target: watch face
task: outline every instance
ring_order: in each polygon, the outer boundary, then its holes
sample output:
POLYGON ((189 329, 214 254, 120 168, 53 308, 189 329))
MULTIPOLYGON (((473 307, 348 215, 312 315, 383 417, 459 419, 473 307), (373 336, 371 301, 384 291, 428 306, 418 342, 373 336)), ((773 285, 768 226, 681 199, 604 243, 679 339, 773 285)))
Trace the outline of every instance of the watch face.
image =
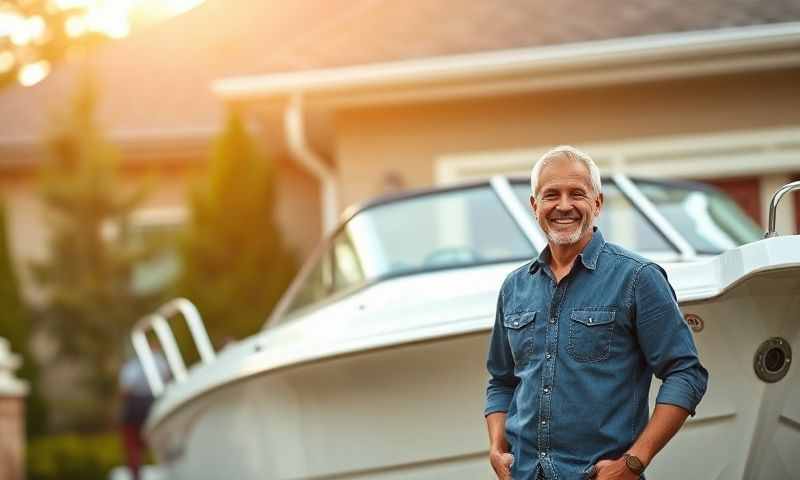
POLYGON ((633 473, 640 474, 644 471, 644 465, 638 457, 631 455, 627 455, 625 461, 626 459, 626 465, 633 473))

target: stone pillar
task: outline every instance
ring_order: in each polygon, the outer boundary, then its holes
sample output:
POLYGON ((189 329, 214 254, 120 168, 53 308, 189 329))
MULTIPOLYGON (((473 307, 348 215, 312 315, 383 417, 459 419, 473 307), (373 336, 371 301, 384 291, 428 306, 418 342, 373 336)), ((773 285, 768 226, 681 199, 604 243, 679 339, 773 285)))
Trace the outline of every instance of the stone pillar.
POLYGON ((0 480, 24 480, 25 418, 24 411, 24 400, 27 394, 28 388, 27 384, 15 378, 13 373, 21 364, 19 356, 11 353, 8 340, 0 337, 0 440, 0 480))

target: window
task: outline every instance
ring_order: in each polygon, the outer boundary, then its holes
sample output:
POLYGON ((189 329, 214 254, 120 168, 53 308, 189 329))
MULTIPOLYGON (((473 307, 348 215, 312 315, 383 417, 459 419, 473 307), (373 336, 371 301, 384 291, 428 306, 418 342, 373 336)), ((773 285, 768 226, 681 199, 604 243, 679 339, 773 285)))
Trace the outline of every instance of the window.
MULTIPOLYGON (((179 236, 183 230, 186 214, 185 208, 179 207, 166 207, 139 210, 133 213, 130 219, 129 233, 132 246, 143 253, 143 258, 135 264, 132 275, 133 291, 138 294, 148 294, 153 293, 167 286, 175 280, 180 270, 180 260, 178 248, 179 236)), ((102 230, 104 237, 110 240, 116 238, 119 234, 119 225, 109 221, 103 225, 102 230)))

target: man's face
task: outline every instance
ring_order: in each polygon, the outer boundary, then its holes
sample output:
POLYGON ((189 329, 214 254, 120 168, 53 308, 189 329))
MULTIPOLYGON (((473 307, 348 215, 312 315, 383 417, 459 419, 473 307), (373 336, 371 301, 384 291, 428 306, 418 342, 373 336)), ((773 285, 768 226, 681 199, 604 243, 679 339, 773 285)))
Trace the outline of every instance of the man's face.
POLYGON ((577 243, 591 235, 595 217, 599 215, 603 199, 602 194, 593 192, 590 174, 587 167, 581 162, 563 156, 543 167, 540 174, 537 191, 531 198, 532 207, 539 224, 551 243, 558 245, 569 245, 577 243))

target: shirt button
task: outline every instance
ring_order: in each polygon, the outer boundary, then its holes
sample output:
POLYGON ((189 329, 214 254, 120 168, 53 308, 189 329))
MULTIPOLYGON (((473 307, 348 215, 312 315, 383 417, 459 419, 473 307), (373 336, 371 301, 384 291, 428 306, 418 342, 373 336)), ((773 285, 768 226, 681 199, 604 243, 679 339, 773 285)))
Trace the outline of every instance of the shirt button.
POLYGON ((514 323, 515 326, 518 326, 519 324, 518 320, 517 322, 516 320, 514 323))
POLYGON ((549 353, 546 353, 546 358, 549 359, 553 356, 549 353))
POLYGON ((590 324, 593 323, 592 317, 589 317, 588 319, 588 323, 590 324))
POLYGON ((541 452, 540 455, 541 457, 545 457, 546 456, 546 452, 541 452))
POLYGON ((550 319, 550 323, 553 324, 557 321, 556 320, 554 317, 550 319))
POLYGON ((546 420, 542 420, 541 423, 542 425, 546 425, 547 421, 546 420))
POLYGON ((550 389, 549 387, 544 387, 543 391, 544 391, 545 394, 549 393, 550 389))

